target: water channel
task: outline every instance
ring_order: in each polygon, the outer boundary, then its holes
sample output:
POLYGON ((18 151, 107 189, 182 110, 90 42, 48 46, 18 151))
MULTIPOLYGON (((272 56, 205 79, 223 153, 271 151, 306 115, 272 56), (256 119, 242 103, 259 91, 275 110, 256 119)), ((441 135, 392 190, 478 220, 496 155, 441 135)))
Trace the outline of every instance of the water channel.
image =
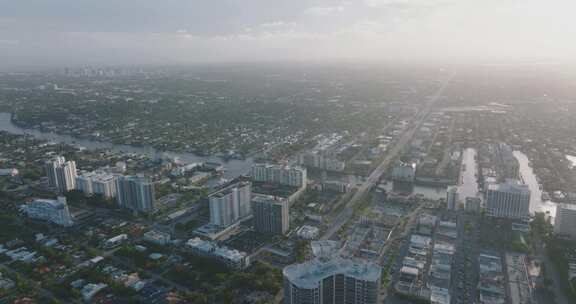
POLYGON ((531 213, 538 212, 549 212, 550 215, 554 217, 556 213, 556 204, 551 201, 542 201, 542 189, 540 188, 540 184, 530 164, 528 157, 523 153, 519 151, 514 151, 514 155, 517 159, 519 161, 521 177, 524 183, 528 185, 531 191, 530 211, 531 213))
POLYGON ((226 170, 224 177, 229 178, 233 178, 246 173, 253 163, 253 159, 249 158, 244 160, 233 160, 225 161, 218 157, 205 157, 199 156, 193 153, 181 152, 160 151, 150 146, 135 146, 116 144, 94 140, 78 138, 73 136, 44 132, 34 129, 26 129, 18 127, 11 122, 11 113, 0 113, 0 131, 5 131, 12 134, 29 135, 41 140, 52 142, 61 143, 93 150, 101 149, 125 153, 133 153, 155 157, 159 155, 163 157, 177 158, 186 163, 203 162, 218 162, 223 163, 226 170))

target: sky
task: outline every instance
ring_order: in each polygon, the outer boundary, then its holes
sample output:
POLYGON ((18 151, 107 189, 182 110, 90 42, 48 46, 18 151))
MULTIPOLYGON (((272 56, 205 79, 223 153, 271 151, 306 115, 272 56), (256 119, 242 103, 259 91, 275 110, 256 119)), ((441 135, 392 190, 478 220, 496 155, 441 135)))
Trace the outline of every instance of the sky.
POLYGON ((576 1, 569 0, 255 0, 0 0, 0 66, 27 66, 114 64, 171 64, 217 62, 300 61, 466 61, 472 62, 533 61, 574 62, 576 58, 576 1))

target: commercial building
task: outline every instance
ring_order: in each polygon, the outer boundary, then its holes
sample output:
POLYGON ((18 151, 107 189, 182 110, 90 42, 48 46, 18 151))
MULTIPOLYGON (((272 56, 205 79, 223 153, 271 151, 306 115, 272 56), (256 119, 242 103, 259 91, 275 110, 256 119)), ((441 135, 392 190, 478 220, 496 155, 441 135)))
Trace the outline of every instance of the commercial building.
POLYGON ((208 241, 201 240, 200 238, 195 238, 187 241, 186 245, 190 249, 196 254, 203 256, 216 258, 227 266, 233 269, 240 270, 247 269, 250 265, 250 257, 245 253, 237 250, 224 247, 219 247, 216 243, 208 241))
POLYGON ((451 187, 447 192, 447 200, 446 198, 447 204, 447 209, 450 210, 457 210, 458 208, 459 200, 459 196, 458 187, 451 187))
POLYGON ((296 264, 285 267, 283 271, 284 283, 284 304, 312 304, 335 303, 360 304, 374 304, 379 303, 379 291, 381 283, 381 267, 367 262, 347 259, 337 256, 330 257, 319 257, 313 260, 300 264, 296 264))
POLYGON ((59 193, 63 193, 71 191, 76 188, 76 176, 77 178, 76 163, 73 161, 66 161, 64 157, 60 156, 45 162, 45 169, 48 179, 49 186, 54 189, 59 193))
POLYGON ((120 208, 126 209, 130 210, 136 214, 140 213, 144 213, 148 214, 156 212, 155 199, 155 193, 154 184, 142 176, 119 176, 116 181, 117 197, 117 201, 120 208))
POLYGON ((53 223, 57 225, 68 227, 73 225, 73 220, 68 207, 65 197, 58 197, 58 200, 44 199, 36 199, 31 202, 26 204, 22 206, 22 210, 29 218, 44 220, 53 223))
POLYGON ((307 171, 305 168, 288 166, 265 164, 255 164, 250 170, 250 176, 252 180, 256 182, 271 183, 300 188, 306 186, 307 182, 307 171))
POLYGON ((96 171, 92 172, 88 172, 82 174, 76 178, 76 189, 83 192, 85 195, 90 196, 94 194, 99 194, 108 199, 116 197, 117 193, 117 189, 116 184, 117 177, 115 175, 101 171, 96 171))
POLYGON ((559 204, 556 210, 556 214, 554 226, 554 230, 555 234, 571 238, 576 240, 576 205, 566 204, 559 204))
POLYGON ((507 179, 505 183, 501 184, 489 184, 486 194, 486 211, 488 216, 516 219, 525 219, 529 217, 530 211, 530 199, 531 193, 529 187, 517 180, 507 179))
POLYGON ((287 200, 270 196, 255 195, 252 200, 252 207, 254 226, 255 230, 258 232, 270 234, 286 234, 289 229, 289 204, 287 200))
POLYGON ((211 224, 219 227, 228 227, 252 215, 251 206, 251 183, 246 181, 239 181, 223 188, 209 195, 210 221, 211 224))

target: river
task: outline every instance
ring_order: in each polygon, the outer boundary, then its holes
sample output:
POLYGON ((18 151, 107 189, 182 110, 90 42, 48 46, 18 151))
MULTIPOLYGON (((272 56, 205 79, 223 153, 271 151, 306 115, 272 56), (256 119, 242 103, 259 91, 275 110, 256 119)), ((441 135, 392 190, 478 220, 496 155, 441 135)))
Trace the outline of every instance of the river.
POLYGON ((556 212, 556 203, 549 201, 542 201, 542 190, 540 189, 540 185, 536 176, 530 164, 528 157, 523 153, 519 151, 514 151, 514 156, 518 159, 520 167, 520 172, 523 182, 527 184, 531 190, 530 211, 532 214, 536 212, 549 212, 550 216, 555 216, 556 212))
POLYGON ((186 163, 205 162, 218 162, 223 163, 226 170, 224 176, 227 178, 233 178, 248 172, 253 163, 253 159, 249 158, 245 160, 233 160, 225 161, 218 157, 205 157, 199 156, 193 153, 164 151, 160 151, 150 146, 144 146, 140 147, 127 145, 115 144, 109 142, 105 142, 87 139, 77 138, 72 136, 39 131, 35 129, 26 129, 18 127, 12 123, 10 113, 0 113, 0 130, 13 134, 25 135, 30 135, 38 139, 53 142, 62 143, 85 148, 91 150, 104 149, 118 152, 139 154, 154 157, 158 155, 171 158, 177 158, 186 163))

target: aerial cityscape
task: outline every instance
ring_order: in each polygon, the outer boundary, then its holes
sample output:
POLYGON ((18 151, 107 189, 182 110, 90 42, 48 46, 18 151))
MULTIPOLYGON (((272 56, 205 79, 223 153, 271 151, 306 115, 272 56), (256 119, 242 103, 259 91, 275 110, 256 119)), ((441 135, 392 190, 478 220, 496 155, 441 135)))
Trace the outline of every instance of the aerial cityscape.
MULTIPOLYGON (((427 34, 465 46, 475 38, 444 30, 452 24, 442 16, 461 16, 462 30, 477 33, 473 17, 483 16, 491 4, 468 6, 447 0, 432 5, 409 0, 315 1, 297 0, 275 5, 261 3, 242 6, 234 1, 159 3, 143 0, 143 8, 117 4, 117 16, 102 14, 116 5, 108 0, 84 6, 69 0, 57 0, 52 7, 45 4, 0 4, 0 304, 56 303, 261 304, 576 304, 576 68, 560 50, 574 45, 565 42, 573 19, 560 11, 576 7, 565 0, 554 10, 536 0, 523 5, 506 0, 493 21, 532 8, 540 22, 552 21, 534 33, 534 39, 550 38, 540 51, 528 48, 530 42, 504 40, 488 25, 485 45, 507 41, 510 52, 524 50, 514 61, 504 49, 485 46, 455 48, 431 43, 429 49, 399 38, 392 25, 388 35, 359 33, 372 19, 397 14, 411 39, 428 42, 427 34), (392 48, 386 60, 379 57, 384 37, 408 49, 392 48), (25 23, 36 25, 46 20, 45 38, 29 44, 36 35, 25 23), (137 34, 156 35, 160 42, 140 46, 137 34), (173 42, 173 36, 198 41, 194 46, 173 42), (267 32, 258 34, 250 21, 260 20, 267 32), (84 45, 75 40, 81 33, 94 36, 84 45), (359 46, 366 38, 379 40, 364 49, 359 46), (350 21, 362 19, 364 27, 349 28, 350 21), (427 17, 439 23, 424 32, 427 17), (107 15, 110 25, 98 18, 107 15), (59 40, 45 40, 61 33, 59 40)), ((533 28, 519 16, 518 24, 533 28)), ((509 35, 518 29, 502 28, 509 35)))

